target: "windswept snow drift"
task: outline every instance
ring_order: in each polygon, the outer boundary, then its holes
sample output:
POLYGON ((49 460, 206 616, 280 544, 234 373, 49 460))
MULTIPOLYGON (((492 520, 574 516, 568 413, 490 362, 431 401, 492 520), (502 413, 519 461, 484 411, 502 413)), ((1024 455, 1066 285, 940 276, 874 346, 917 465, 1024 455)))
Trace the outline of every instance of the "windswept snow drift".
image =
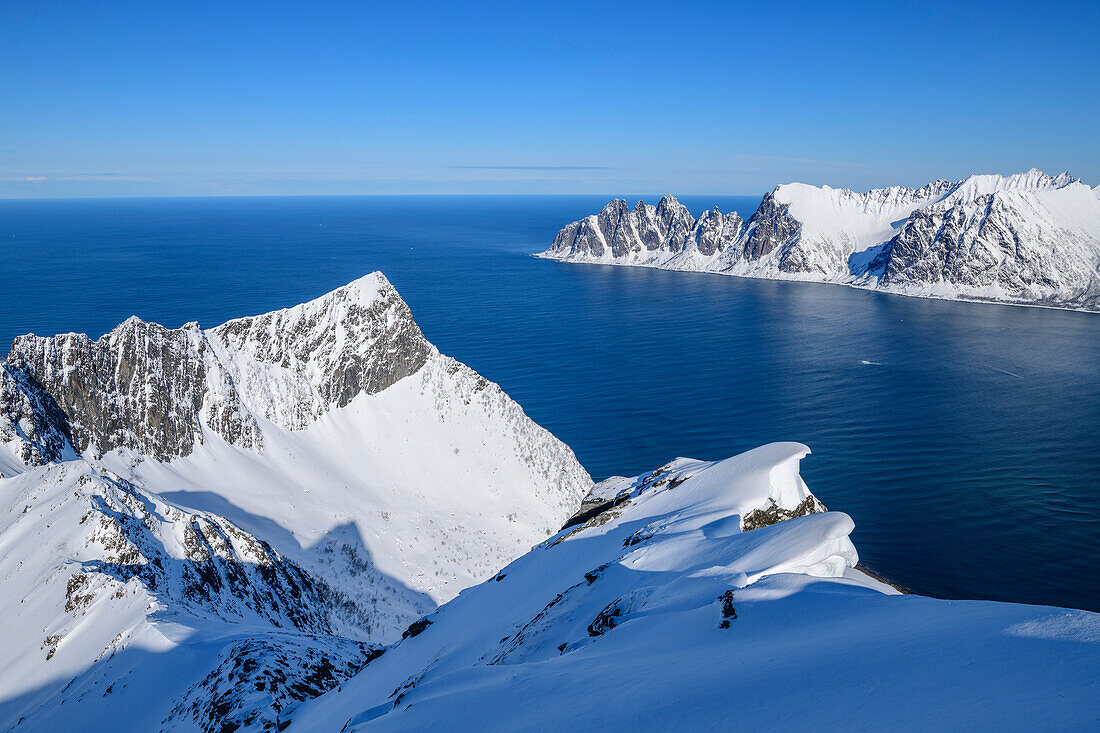
POLYGON ((656 207, 639 202, 631 212, 623 200, 611 201, 600 213, 562 227, 551 247, 537 256, 561 261, 642 266, 753 277, 839 283, 911 295, 1100 310, 1100 188, 1090 188, 1067 174, 1052 176, 1033 170, 1012 176, 976 175, 955 183, 939 180, 917 189, 894 187, 861 192, 795 183, 780 185, 768 194, 746 224, 736 213, 704 212, 697 221, 674 197, 665 196, 656 207))
POLYGON ((290 731, 424 730, 452 724, 476 730, 724 730, 734 727, 750 730, 1088 728, 1100 713, 1095 691, 1100 650, 1100 616, 1086 612, 989 602, 951 602, 900 594, 854 569, 858 556, 848 537, 854 523, 845 513, 824 512, 798 476, 798 462, 809 450, 798 443, 771 444, 727 460, 711 463, 679 459, 647 475, 603 481, 564 529, 484 583, 468 590, 407 630, 407 636, 339 689, 303 704, 293 712, 290 731), (797 514, 803 514, 742 531, 746 518, 763 509, 797 514))
POLYGON ((204 330, 194 323, 173 330, 132 318, 95 342, 82 334, 17 338, 0 374, 0 474, 5 519, 0 525, 3 577, 4 650, 18 650, 0 672, 0 726, 27 716, 20 730, 65 729, 85 717, 95 718, 101 701, 142 700, 130 729, 161 725, 204 725, 209 731, 250 717, 271 723, 287 702, 322 691, 363 664, 377 643, 393 640, 412 621, 498 569, 555 531, 593 485, 570 449, 532 421, 499 387, 437 350, 425 339, 404 302, 382 275, 376 272, 306 304, 204 330), (284 663, 295 671, 266 686, 269 696, 234 698, 240 680, 284 663), (153 692, 134 678, 131 664, 165 680, 153 692))

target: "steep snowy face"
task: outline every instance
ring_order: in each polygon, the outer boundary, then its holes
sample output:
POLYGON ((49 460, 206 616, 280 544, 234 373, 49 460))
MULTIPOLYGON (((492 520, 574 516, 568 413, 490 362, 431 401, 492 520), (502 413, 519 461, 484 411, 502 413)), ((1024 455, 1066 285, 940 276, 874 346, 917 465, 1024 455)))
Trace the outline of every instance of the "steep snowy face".
MULTIPOLYGON (((745 227, 731 220, 718 237, 711 233, 718 211, 704 213, 683 246, 652 236, 649 251, 629 246, 623 254, 585 246, 586 237, 573 237, 577 224, 567 225, 550 248, 538 256, 566 261, 637 265, 683 270, 702 270, 740 276, 832 282, 923 296, 1100 309, 1100 195, 1065 173, 1055 177, 1033 170, 1012 176, 977 175, 955 183, 939 180, 918 188, 894 187, 861 192, 795 183, 782 185, 767 194, 745 227)), ((646 207, 640 202, 633 217, 639 220, 646 207)))
POLYGON ((846 514, 824 511, 797 471, 807 447, 781 442, 716 463, 679 459, 639 477, 610 479, 598 485, 562 530, 498 573, 416 623, 365 672, 295 711, 288 731, 424 730, 441 720, 458 720, 480 730, 510 730, 533 717, 567 730, 667 729, 716 730, 728 727, 732 716, 749 729, 880 728, 890 726, 919 730, 959 723, 984 728, 1005 724, 1072 727, 1097 713, 1090 670, 1100 656, 1100 615, 1012 604, 950 602, 905 595, 855 569, 858 558, 849 536, 854 524, 846 514), (761 703, 729 709, 730 690, 742 690, 761 703))
POLYGON ((368 662, 374 647, 332 633, 340 598, 266 543, 216 514, 190 512, 122 478, 75 460, 36 468, 4 482, 2 495, 11 508, 0 516, 0 570, 6 582, 3 602, 5 663, 0 671, 0 727, 22 719, 21 729, 52 730, 90 729, 97 718, 124 730, 148 730, 171 714, 181 726, 195 724, 206 730, 220 730, 235 719, 276 717, 283 705, 329 689, 368 662), (282 655, 296 662, 284 665, 279 685, 268 681, 269 693, 239 704, 208 676, 211 671, 228 665, 236 669, 235 685, 249 687, 266 682, 256 669, 282 655))

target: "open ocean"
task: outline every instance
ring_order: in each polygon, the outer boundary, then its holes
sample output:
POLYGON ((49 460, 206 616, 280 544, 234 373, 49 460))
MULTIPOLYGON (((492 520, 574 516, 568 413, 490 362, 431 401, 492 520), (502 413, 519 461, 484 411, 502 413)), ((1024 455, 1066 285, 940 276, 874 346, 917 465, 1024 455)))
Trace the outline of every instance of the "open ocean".
MULTIPOLYGON (((302 302, 377 269, 383 271, 403 295, 428 338, 442 350, 500 384, 532 417, 568 443, 595 478, 640 473, 678 456, 719 459, 770 441, 797 440, 813 448, 801 469, 810 488, 830 509, 846 511, 855 521, 854 542, 867 565, 918 592, 953 598, 983 598, 1100 609, 1100 314, 907 298, 827 285, 758 281, 713 275, 556 263, 528 256, 549 246, 559 226, 600 209, 605 197, 431 197, 423 196, 0 201, 3 289, 0 295, 0 340, 5 351, 16 334, 82 331, 97 337, 132 314, 173 327, 194 320, 205 326, 302 302)), ((714 205, 750 216, 760 197, 681 197, 694 214, 714 205)))

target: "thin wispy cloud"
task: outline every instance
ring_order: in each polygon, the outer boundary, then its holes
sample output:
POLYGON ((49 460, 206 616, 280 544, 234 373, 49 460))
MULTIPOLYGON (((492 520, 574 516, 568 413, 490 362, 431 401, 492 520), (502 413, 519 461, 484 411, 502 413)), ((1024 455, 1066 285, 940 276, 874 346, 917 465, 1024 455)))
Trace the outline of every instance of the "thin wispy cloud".
POLYGON ((59 178, 58 180, 71 181, 127 181, 150 182, 154 180, 150 178, 138 176, 126 173, 108 172, 104 173, 86 173, 76 174, 59 178))
POLYGON ((604 166, 556 166, 534 165, 452 165, 447 167, 451 169, 476 170, 507 170, 512 171, 516 170, 535 171, 602 171, 613 170, 612 168, 604 166))
POLYGON ((823 160, 819 159, 775 156, 755 155, 744 154, 740 157, 757 160, 804 163, 838 166, 866 167, 871 164, 846 161, 823 160))

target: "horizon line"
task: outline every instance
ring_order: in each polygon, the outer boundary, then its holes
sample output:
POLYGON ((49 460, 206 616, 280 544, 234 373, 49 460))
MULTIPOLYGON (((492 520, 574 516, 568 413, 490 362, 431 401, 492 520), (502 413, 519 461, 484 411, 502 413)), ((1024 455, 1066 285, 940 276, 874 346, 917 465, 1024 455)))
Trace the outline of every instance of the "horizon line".
MULTIPOLYGON (((349 194, 310 193, 288 194, 243 194, 231 193, 209 194, 162 194, 99 196, 0 196, 0 201, 123 200, 166 199, 253 198, 350 198, 443 197, 507 197, 511 198, 538 197, 608 196, 614 199, 623 197, 628 194, 599 193, 487 193, 421 192, 416 193, 371 193, 349 194)), ((763 196, 763 193, 681 193, 672 195, 679 197, 699 196, 740 197, 763 196)), ((667 191, 662 194, 640 194, 644 196, 658 196, 671 195, 667 191)))

